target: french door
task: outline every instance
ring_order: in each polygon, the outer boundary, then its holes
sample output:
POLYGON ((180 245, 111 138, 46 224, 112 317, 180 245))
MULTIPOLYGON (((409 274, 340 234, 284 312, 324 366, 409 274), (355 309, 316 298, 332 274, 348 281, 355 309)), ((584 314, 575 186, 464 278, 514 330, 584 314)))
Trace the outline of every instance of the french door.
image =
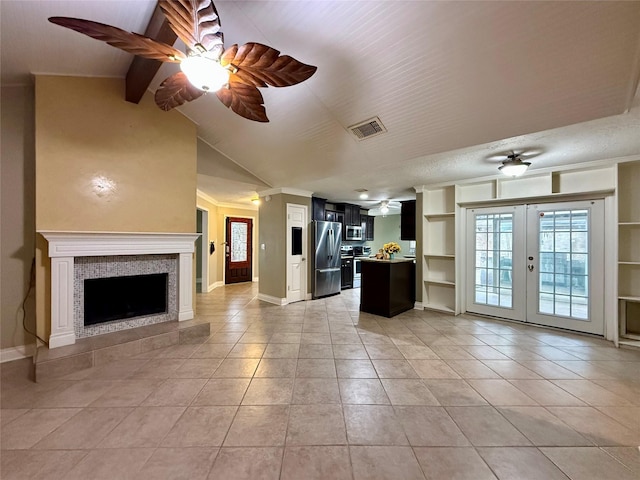
POLYGON ((467 219, 467 257, 472 268, 467 268, 467 311, 522 321, 602 335, 604 331, 603 273, 604 269, 604 217, 602 200, 584 201, 469 209, 467 219))

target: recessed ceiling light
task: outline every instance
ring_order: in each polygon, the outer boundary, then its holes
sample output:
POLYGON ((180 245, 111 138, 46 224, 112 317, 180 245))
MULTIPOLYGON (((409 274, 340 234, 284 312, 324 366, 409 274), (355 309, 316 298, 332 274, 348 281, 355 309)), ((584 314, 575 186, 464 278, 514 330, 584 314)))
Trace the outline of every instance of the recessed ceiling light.
POLYGON ((360 194, 359 197, 360 199, 364 200, 368 198, 368 190, 363 188, 362 188, 354 190, 360 194))

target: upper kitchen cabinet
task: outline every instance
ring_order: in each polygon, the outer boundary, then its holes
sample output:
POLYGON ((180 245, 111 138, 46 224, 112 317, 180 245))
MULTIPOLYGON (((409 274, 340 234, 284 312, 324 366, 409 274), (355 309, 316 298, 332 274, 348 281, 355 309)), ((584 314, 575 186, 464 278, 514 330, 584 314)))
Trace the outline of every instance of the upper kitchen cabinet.
POLYGON ((344 204, 336 204, 336 209, 340 212, 344 212, 344 224, 352 226, 361 226, 360 211, 360 206, 356 205, 343 203, 344 204))
POLYGON ((363 215, 361 217, 361 221, 363 228, 363 240, 368 241, 374 241, 374 222, 375 216, 363 215))
POLYGON ((400 240, 416 240, 416 200, 401 201, 401 231, 400 240))
POLYGON ((319 221, 325 221, 326 199, 321 198, 317 197, 312 197, 312 220, 319 221))

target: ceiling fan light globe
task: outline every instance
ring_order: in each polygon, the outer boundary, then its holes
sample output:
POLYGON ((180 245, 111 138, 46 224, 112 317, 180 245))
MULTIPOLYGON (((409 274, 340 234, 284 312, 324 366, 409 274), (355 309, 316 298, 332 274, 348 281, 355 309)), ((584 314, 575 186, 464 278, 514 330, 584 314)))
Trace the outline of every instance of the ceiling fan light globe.
POLYGON ((229 79, 229 71, 222 66, 219 62, 199 55, 194 55, 187 58, 180 63, 180 67, 182 71, 193 86, 201 90, 214 92, 218 90, 228 83, 229 79))
POLYGON ((525 173, 529 166, 530 166, 530 162, 524 162, 518 160, 514 161, 505 161, 502 166, 499 167, 499 169, 503 174, 507 176, 514 177, 520 176, 525 173))
POLYGON ((389 209, 386 205, 380 208, 380 212, 384 214, 388 213, 389 209))

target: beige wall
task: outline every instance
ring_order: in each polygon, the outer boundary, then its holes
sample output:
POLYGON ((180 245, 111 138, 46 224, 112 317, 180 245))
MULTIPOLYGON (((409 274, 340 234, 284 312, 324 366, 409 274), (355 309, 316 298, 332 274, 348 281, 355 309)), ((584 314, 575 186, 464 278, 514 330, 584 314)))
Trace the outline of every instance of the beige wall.
MULTIPOLYGON (((156 107, 150 94, 146 94, 138 106, 124 101, 124 80, 117 79, 37 76, 36 81, 36 230, 156 232, 194 232, 196 215, 196 126, 177 111, 163 112, 156 107)), ((48 302, 46 298, 48 271, 46 244, 40 237, 37 247, 37 315, 39 331, 49 335, 48 302)))
POLYGON ((384 244, 392 241, 398 243, 401 248, 401 254, 408 254, 411 242, 400 239, 401 215, 397 214, 397 215, 378 216, 375 216, 374 223, 374 242, 366 242, 372 247, 372 253, 376 253, 384 244))
MULTIPOLYGON (((34 92, 33 87, 19 86, 21 87, 1 87, 1 172, 0 228, 1 282, 0 289, 1 295, 0 348, 18 347, 34 342, 33 337, 24 332, 22 322, 22 302, 29 288, 31 264, 34 256, 35 222, 35 201, 34 92)), ((32 290, 26 304, 26 323, 31 332, 35 331, 35 312, 34 291, 32 290)), ((25 349, 19 349, 24 354, 25 349)))
MULTIPOLYGON (((265 250, 259 249, 260 276, 259 293, 281 299, 286 297, 286 231, 287 203, 307 206, 309 224, 311 220, 311 198, 287 194, 271 195, 271 200, 267 203, 263 198, 260 207, 260 244, 265 244, 265 250)), ((311 291, 312 262, 307 262, 307 294, 311 291)), ((308 236, 309 244, 307 248, 311 248, 311 233, 308 226, 308 236)))
POLYGON ((286 294, 286 265, 284 236, 286 227, 284 210, 283 195, 271 195, 270 201, 262 201, 259 211, 260 231, 260 244, 264 244, 265 250, 259 249, 259 260, 261 275, 259 286, 259 293, 278 298, 284 298, 286 294))

